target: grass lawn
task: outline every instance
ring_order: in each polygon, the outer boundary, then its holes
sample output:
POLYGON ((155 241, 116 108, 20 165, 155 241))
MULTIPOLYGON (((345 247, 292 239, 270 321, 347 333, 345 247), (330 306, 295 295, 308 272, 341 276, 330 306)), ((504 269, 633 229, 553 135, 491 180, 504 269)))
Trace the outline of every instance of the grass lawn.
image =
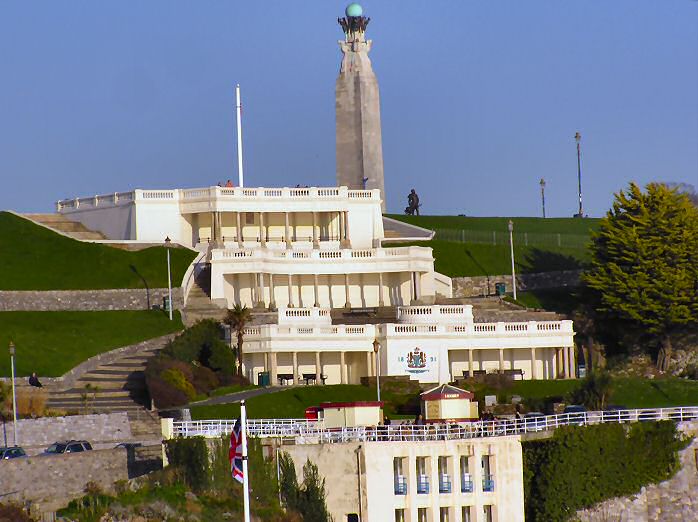
POLYGON ((507 301, 519 304, 528 308, 543 309, 565 314, 571 314, 574 309, 579 305, 580 299, 577 293, 579 289, 572 287, 561 287, 561 288, 521 291, 517 292, 517 301, 510 296, 504 297, 507 301))
MULTIPOLYGON (((247 400, 249 418, 302 418, 306 407, 316 406, 323 402, 375 400, 376 394, 375 389, 357 385, 335 385, 331 386, 319 386, 297 387, 275 393, 251 398, 247 400)), ((622 378, 614 381, 611 403, 633 408, 667 407, 693 405, 698 405, 698 381, 688 381, 676 378, 653 380, 637 378, 622 378)), ((555 397, 563 397, 579 385, 579 380, 537 380, 533 381, 516 381, 511 387, 497 390, 481 385, 474 385, 473 390, 479 398, 487 394, 494 394, 509 399, 513 395, 520 395, 524 400, 533 399, 541 401, 555 397)), ((239 404, 227 404, 223 405, 201 406, 191 407, 192 419, 230 419, 239 417, 239 404)), ((414 414, 418 405, 413 395, 404 396, 388 392, 381 397, 386 403, 385 413, 392 418, 410 417, 401 405, 410 403, 414 404, 414 414), (395 414, 398 409, 402 410, 403 415, 395 414)))
MULTIPOLYGON (((69 290, 125 288, 145 288, 144 280, 150 288, 167 288, 167 272, 166 251, 164 247, 155 247, 135 252, 126 251, 98 244, 82 242, 65 237, 7 212, 0 212, 0 290, 69 290)), ((197 255, 193 250, 174 247, 171 251, 172 279, 174 286, 179 286, 188 266, 197 255)))
POLYGON ((580 235, 588 235, 590 231, 597 228, 600 220, 596 218, 579 219, 575 218, 550 218, 520 217, 474 217, 452 216, 409 216, 397 214, 391 214, 387 217, 429 229, 451 229, 507 232, 510 218, 514 223, 515 231, 533 233, 554 233, 580 235))
MULTIPOLYGON (((450 277, 465 276, 479 276, 509 274, 511 271, 510 246, 500 245, 471 244, 436 240, 428 241, 390 244, 393 246, 414 245, 432 247, 435 260, 435 270, 450 277)), ((546 250, 535 247, 515 246, 515 257, 517 273, 531 273, 579 269, 588 258, 588 251, 583 248, 553 248, 546 250)))
POLYGON ((217 388, 213 390, 209 393, 209 397, 215 397, 235 393, 243 391, 257 388, 259 386, 252 384, 247 385, 237 385, 225 386, 217 388))
POLYGON ((18 376, 29 376, 33 370, 40 376, 53 377, 60 376, 90 357, 120 347, 181 330, 183 326, 178 312, 172 322, 162 311, 99 311, 95 312, 0 312, 0 348, 3 354, 0 358, 0 376, 10 376, 10 361, 6 351, 10 339, 16 344, 16 372, 18 376))

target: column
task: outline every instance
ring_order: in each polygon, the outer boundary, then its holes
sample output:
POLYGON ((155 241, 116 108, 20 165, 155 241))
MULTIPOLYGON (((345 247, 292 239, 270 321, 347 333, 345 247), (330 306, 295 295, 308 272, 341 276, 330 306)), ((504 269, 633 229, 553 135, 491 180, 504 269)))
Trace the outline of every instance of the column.
POLYGON ((319 301, 318 277, 318 276, 319 275, 315 274, 314 274, 313 278, 314 288, 314 304, 315 308, 320 306, 319 301))
POLYGON ((373 376, 375 374, 372 367, 372 360, 373 362, 372 352, 366 352, 366 361, 367 367, 366 372, 367 372, 366 376, 369 377, 373 376))
POLYGON ((410 296, 409 303, 407 304, 412 304, 413 301, 416 300, 415 294, 414 273, 415 272, 409 272, 410 292, 410 296))
POLYGON ((270 385, 275 386, 277 383, 277 354, 274 352, 270 352, 269 357, 270 355, 270 385))
POLYGON ((574 347, 570 347, 568 348, 569 352, 569 377, 574 379, 575 377, 576 379, 576 356, 575 349, 574 347))
POLYGON ((321 355, 319 351, 315 352, 316 358, 315 364, 316 380, 316 384, 320 384, 322 382, 321 379, 322 372, 321 361, 321 355))
POLYGON ((351 248, 350 242, 348 238, 347 218, 347 214, 344 210, 339 212, 340 222, 340 248, 351 248))
POLYGON ((553 367, 553 379, 557 379, 559 374, 558 373, 559 363, 558 365, 559 353, 559 348, 554 348, 553 367))
POLYGON ((348 214, 348 210, 343 213, 345 214, 344 221, 344 229, 345 243, 346 241, 347 248, 351 248, 350 240, 349 235, 348 214))
POLYGON ((262 247, 266 247, 266 232, 264 226, 264 214, 263 212, 259 212, 259 228, 260 246, 262 247))
POLYGON ((345 281, 345 308, 351 308, 350 296, 349 279, 349 274, 344 273, 345 281))
POLYGON ((243 245, 243 238, 241 226, 241 214, 240 212, 236 212, 236 236, 238 244, 238 245, 241 249, 243 245))
POLYGON ((285 234, 286 248, 289 249, 292 247, 291 237, 290 233, 289 214, 288 212, 284 212, 285 222, 285 234))
POLYGON ((292 275, 288 273, 288 307, 293 307, 293 298, 292 279, 292 275))
POLYGON ((468 352, 469 372, 469 376, 472 378, 474 376, 473 357, 473 351, 471 348, 468 352))
POLYGON ((312 216, 313 238, 313 248, 319 248, 319 243, 317 225, 317 212, 312 212, 312 216))
POLYGON ((273 310, 274 309, 276 308, 275 299, 275 292, 273 275, 271 272, 269 275, 269 279, 270 297, 269 308, 273 310))
POLYGON ((414 272, 415 286, 415 299, 417 300, 421 299, 421 274, 418 272, 414 272))
POLYGON ((215 212, 211 212, 211 232, 210 243, 214 242, 216 238, 216 229, 215 212))
POLYGON ((384 301, 383 288, 383 274, 384 273, 380 272, 378 274, 379 278, 378 289, 379 306, 383 307, 385 305, 384 301))
POLYGON ((500 348, 499 351, 499 371, 502 372, 503 372, 504 368, 504 352, 503 348, 500 348))
POLYGON ((346 378, 345 374, 346 372, 345 357, 345 353, 344 351, 340 351, 340 384, 346 384, 346 378))
POLYGON ((533 379, 537 379, 536 357, 536 348, 532 346, 531 351, 531 378, 533 379))
POLYGON ((265 307, 265 292, 264 277, 264 273, 259 272, 258 275, 258 286, 257 284, 258 292, 258 296, 257 303, 261 308, 265 307))
POLYGON ((292 353, 293 365, 293 384, 297 384, 299 376, 297 351, 292 353))

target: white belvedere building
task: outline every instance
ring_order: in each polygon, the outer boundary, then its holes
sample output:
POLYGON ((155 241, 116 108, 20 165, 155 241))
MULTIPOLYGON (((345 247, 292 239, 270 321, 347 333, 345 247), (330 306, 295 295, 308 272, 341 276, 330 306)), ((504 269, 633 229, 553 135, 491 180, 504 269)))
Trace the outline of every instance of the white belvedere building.
POLYGON ((384 233, 379 190, 350 190, 345 187, 317 188, 249 188, 216 186, 196 189, 143 190, 58 201, 56 211, 113 240, 133 240, 145 242, 163 242, 166 236, 176 243, 205 252, 211 268, 211 299, 222 306, 231 307, 236 303, 260 307, 315 307, 337 308, 394 306, 433 302, 437 295, 451 297, 451 279, 435 272, 431 247, 407 247, 383 248, 384 233))
POLYGON ((398 307, 396 323, 355 325, 332 325, 329 309, 315 308, 278 309, 278 323, 246 328, 244 340, 244 372, 255 383, 260 372, 269 372, 271 384, 321 383, 330 384, 358 384, 363 376, 375 376, 380 365, 380 376, 406 376, 424 383, 449 383, 460 377, 495 371, 509 372, 524 379, 571 378, 574 374, 573 324, 570 320, 485 323, 474 323, 471 305, 398 307))

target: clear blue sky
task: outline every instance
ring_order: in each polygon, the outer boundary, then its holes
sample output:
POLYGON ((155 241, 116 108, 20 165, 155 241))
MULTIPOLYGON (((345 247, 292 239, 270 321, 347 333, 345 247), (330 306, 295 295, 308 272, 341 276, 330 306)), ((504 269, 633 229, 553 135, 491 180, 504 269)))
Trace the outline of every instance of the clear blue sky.
MULTIPOLYGON (((610 205, 613 193, 633 181, 666 180, 698 184, 698 0, 606 0, 368 1, 363 3, 374 45, 371 55, 381 88, 384 157, 388 210, 402 211, 409 188, 417 188, 427 214, 540 215, 539 178, 545 177, 548 215, 569 216, 576 211, 576 173, 575 130, 583 135, 583 188, 586 212, 600 216, 610 205)), ((0 168, 0 208, 48 212, 56 199, 140 188, 202 187, 236 176, 234 121, 234 83, 243 87, 246 186, 335 185, 334 84, 340 62, 338 18, 347 2, 172 1, 120 2, 6 0, 0 4, 0 168)))

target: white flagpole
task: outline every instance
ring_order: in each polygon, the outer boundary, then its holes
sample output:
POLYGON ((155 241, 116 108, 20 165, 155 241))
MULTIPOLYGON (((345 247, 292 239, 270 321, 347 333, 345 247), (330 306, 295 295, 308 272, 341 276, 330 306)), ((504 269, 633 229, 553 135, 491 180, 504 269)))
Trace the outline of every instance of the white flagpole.
POLYGON ((243 168, 242 143, 241 116, 241 105, 240 86, 238 83, 236 86, 236 103, 237 125, 237 148, 238 164, 239 184, 240 188, 244 186, 243 168))
POLYGON ((242 455, 243 477, 244 505, 244 522, 250 522, 250 510, 249 487, 248 462, 247 439, 247 425, 245 401, 241 400, 241 423, 242 445, 242 455))

